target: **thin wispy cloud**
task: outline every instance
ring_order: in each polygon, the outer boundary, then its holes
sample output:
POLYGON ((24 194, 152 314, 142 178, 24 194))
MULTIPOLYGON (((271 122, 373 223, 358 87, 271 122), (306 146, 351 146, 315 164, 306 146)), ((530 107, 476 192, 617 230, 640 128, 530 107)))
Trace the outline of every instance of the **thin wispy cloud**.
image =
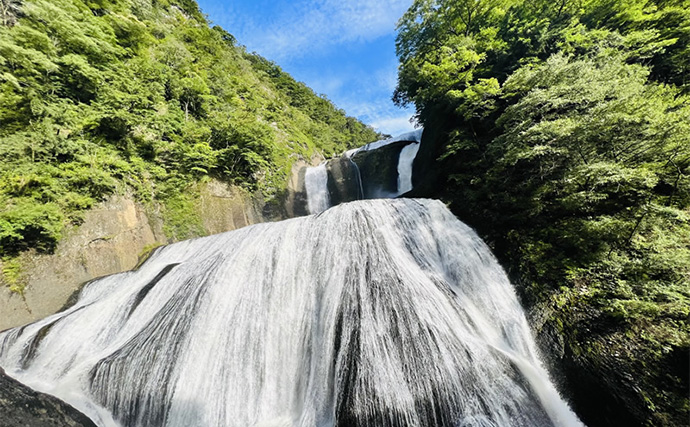
POLYGON ((276 16, 272 16, 268 22, 253 20, 234 20, 233 24, 247 39, 247 45, 251 50, 255 50, 270 58, 278 61, 310 54, 316 51, 327 50, 333 46, 356 42, 366 42, 393 32, 397 21, 409 6, 411 2, 407 0, 353 0, 349 1, 335 0, 299 0, 292 3, 291 7, 279 10, 276 16))
POLYGON ((376 129, 393 136, 401 135, 410 131, 415 127, 409 122, 413 119, 408 114, 404 114, 398 117, 381 118, 372 122, 371 126, 376 129), (384 131, 380 129, 386 129, 384 131))
POLYGON ((414 129, 416 124, 413 118, 414 112, 413 108, 401 109, 397 108, 390 103, 383 100, 377 100, 370 102, 362 102, 354 99, 344 103, 343 108, 351 114, 368 124, 378 131, 392 135, 397 135, 408 132, 414 129))
POLYGON ((387 61, 382 61, 372 68, 370 64, 361 68, 350 69, 345 72, 338 68, 317 69, 311 70, 303 75, 305 79, 317 93, 324 93, 341 108, 345 110, 348 114, 356 117, 380 131, 388 134, 395 135, 408 132, 415 127, 410 121, 415 112, 413 108, 402 109, 395 106, 390 99, 397 82, 397 62, 393 57, 387 61))
POLYGON ((409 131, 414 127, 409 121, 414 112, 410 109, 400 109, 393 105, 391 97, 397 82, 397 60, 394 51, 395 24, 411 4, 413 0, 232 0, 197 0, 213 22, 228 30, 248 49, 276 62, 298 80, 304 82, 318 93, 324 94, 340 108, 382 132, 395 135, 409 131))

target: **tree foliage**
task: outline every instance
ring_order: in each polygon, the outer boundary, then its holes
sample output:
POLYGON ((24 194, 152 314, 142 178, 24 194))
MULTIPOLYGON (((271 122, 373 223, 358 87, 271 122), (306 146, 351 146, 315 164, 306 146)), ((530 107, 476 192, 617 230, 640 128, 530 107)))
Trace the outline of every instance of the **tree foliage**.
MULTIPOLYGON (((113 192, 132 192, 143 201, 159 203, 173 215, 189 206, 191 198, 181 194, 190 184, 210 176, 263 192, 269 199, 285 186, 291 164, 298 156, 308 159, 317 152, 330 154, 377 139, 376 133, 283 72, 278 67, 238 46, 234 37, 219 27, 210 28, 195 2, 188 0, 30 0, 20 4, 17 0, 0 0, 0 189, 0 256, 32 248, 50 251, 56 244, 66 223, 79 223, 83 211, 113 192)), ((185 232, 170 232, 173 238, 186 238, 185 232)))
POLYGON ((688 69, 690 26, 690 5, 687 1, 599 0, 557 1, 417 0, 400 22, 397 48, 401 63, 398 86, 393 99, 400 104, 413 103, 428 135, 435 135, 437 167, 443 182, 427 195, 445 198, 457 214, 474 226, 489 240, 517 283, 528 306, 549 314, 544 329, 557 331, 564 343, 563 369, 569 376, 576 403, 590 425, 625 424, 678 425, 685 421, 689 410, 687 361, 690 345, 690 113, 688 69))

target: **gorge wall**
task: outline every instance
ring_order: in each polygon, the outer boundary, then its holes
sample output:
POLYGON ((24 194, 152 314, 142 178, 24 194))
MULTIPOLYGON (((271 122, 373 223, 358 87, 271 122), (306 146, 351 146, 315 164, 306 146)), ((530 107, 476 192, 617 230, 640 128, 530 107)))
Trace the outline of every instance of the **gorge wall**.
MULTIPOLYGON (((165 234, 163 217, 157 208, 146 207, 131 196, 121 195, 112 197, 86 213, 82 224, 69 229, 53 254, 40 254, 34 251, 22 254, 19 260, 20 270, 16 279, 24 288, 23 293, 13 292, 6 286, 0 287, 0 330, 28 323, 56 312, 65 304, 72 294, 79 290, 83 283, 98 277, 130 270, 153 248, 175 241, 165 234)), ((268 211, 262 197, 215 180, 200 184, 197 212, 204 231, 198 235, 208 235, 232 230, 274 218, 281 213, 268 211)))
MULTIPOLYGON (((194 218, 199 224, 186 238, 199 237, 237 229, 252 224, 301 216, 322 211, 331 206, 355 200, 394 197, 412 189, 412 166, 421 143, 422 129, 393 138, 383 139, 349 151, 339 157, 327 160, 317 154, 309 160, 295 161, 287 187, 268 206, 262 196, 216 180, 209 180, 198 185, 198 196, 195 201, 194 218), (310 185, 308 175, 322 169, 322 181, 310 185), (318 209, 314 207, 314 198, 322 198, 318 209)), ((13 280, 22 287, 23 292, 12 292, 8 286, 0 288, 0 330, 25 324, 42 318, 58 311, 83 284, 95 278, 131 270, 155 247, 182 240, 166 232, 166 219, 159 206, 145 206, 126 194, 111 197, 86 213, 83 223, 68 230, 53 254, 42 254, 32 251, 22 254, 18 260, 19 270, 13 280)))
POLYGON ((332 206, 356 200, 398 197, 413 190, 415 177, 425 173, 418 166, 413 176, 413 166, 421 145, 423 129, 418 129, 392 138, 382 139, 348 151, 337 157, 329 159, 318 164, 314 162, 310 165, 302 164, 293 169, 293 180, 290 187, 290 202, 286 210, 290 217, 319 213, 332 206))

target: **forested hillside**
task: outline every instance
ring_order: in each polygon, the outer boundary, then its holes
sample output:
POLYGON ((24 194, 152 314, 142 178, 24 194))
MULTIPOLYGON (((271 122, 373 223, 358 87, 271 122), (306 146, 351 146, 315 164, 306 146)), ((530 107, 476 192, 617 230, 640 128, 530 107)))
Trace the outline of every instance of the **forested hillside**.
POLYGON ((130 193, 141 202, 160 209, 170 239, 181 239, 198 233, 199 221, 191 213, 195 202, 194 183, 212 177, 262 193, 268 200, 285 187, 291 164, 300 157, 308 160, 317 152, 330 155, 377 139, 376 133, 282 71, 277 65, 243 49, 231 34, 218 27, 211 27, 192 0, 0 0, 0 207, 0 254, 3 258, 4 277, 10 282, 18 267, 11 257, 24 250, 52 251, 66 225, 79 223, 85 210, 112 194, 130 193))
POLYGON ((683 0, 529 0, 417 0, 400 22, 397 47, 401 65, 395 100, 401 104, 413 103, 434 151, 426 155, 435 159, 438 182, 427 182, 424 194, 444 198, 461 219, 470 223, 489 241, 515 281, 527 305, 545 322, 538 331, 558 360, 575 406, 589 425, 685 425, 688 421, 688 362, 690 354, 690 106, 690 2, 683 0))

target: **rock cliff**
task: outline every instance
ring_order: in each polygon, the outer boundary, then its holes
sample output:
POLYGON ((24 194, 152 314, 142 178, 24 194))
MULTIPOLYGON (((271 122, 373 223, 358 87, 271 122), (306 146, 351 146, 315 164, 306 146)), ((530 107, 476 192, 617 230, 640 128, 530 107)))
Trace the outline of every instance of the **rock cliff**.
MULTIPOLYGON (((159 212, 154 208, 147 208, 130 197, 121 195, 112 197, 86 213, 83 223, 68 230, 53 254, 41 254, 31 251, 21 255, 19 262, 21 268, 17 279, 24 287, 23 293, 11 292, 7 286, 0 287, 0 330, 25 324, 55 313, 82 284, 97 277, 133 269, 141 258, 154 247, 173 242, 163 232, 163 221, 159 212)), ((264 212, 265 204, 260 197, 221 182, 212 180, 201 185, 197 208, 203 229, 202 236, 240 228, 247 225, 264 221, 279 213, 264 212)))

